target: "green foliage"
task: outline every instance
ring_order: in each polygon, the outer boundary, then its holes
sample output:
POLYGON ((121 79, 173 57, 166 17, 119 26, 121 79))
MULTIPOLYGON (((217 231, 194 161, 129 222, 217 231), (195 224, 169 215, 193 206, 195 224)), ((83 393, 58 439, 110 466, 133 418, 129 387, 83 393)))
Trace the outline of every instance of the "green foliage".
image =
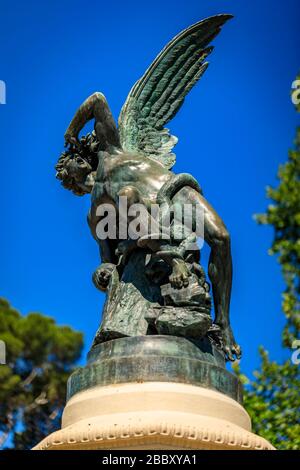
POLYGON ((253 432, 265 438, 274 445, 277 449, 288 450, 300 450, 300 428, 299 415, 300 399, 299 395, 300 383, 299 365, 293 365, 290 360, 280 364, 270 360, 266 351, 262 348, 260 349, 261 363, 260 370, 254 372, 255 380, 250 380, 239 372, 237 366, 235 369, 245 386, 244 401, 244 405, 252 420, 253 432))
POLYGON ((287 320, 283 333, 283 340, 284 346, 291 348, 294 340, 300 338, 300 301, 299 297, 300 291, 300 187, 300 128, 298 128, 295 143, 295 149, 289 152, 289 157, 287 162, 279 168, 278 176, 280 181, 279 185, 276 189, 272 188, 267 188, 267 195, 274 203, 268 206, 266 214, 257 216, 258 223, 267 224, 274 226, 274 239, 270 250, 270 254, 278 255, 278 260, 281 266, 282 272, 286 285, 286 289, 283 294, 282 307, 284 313, 287 320))
MULTIPOLYGON (((273 201, 268 207, 266 213, 257 216, 258 223, 271 225, 274 229, 274 238, 269 253, 277 256, 286 286, 285 290, 282 295, 282 309, 286 319, 286 323, 282 335, 283 345, 290 350, 292 356, 293 341, 300 339, 300 177, 300 127, 296 132, 295 148, 289 152, 288 161, 280 167, 278 172, 279 184, 277 188, 267 188, 267 197, 273 201)), ((261 362, 260 370, 254 373, 255 379, 249 380, 238 372, 246 386, 245 399, 245 406, 251 416, 253 425, 253 431, 269 440, 277 449, 300 450, 300 424, 299 420, 300 400, 300 365, 294 365, 290 359, 281 365, 270 360, 266 351, 262 347, 260 351, 261 362)))
POLYGON ((0 339, 6 343, 6 365, 0 365, 0 448, 4 446, 8 438, 12 439, 15 449, 29 449, 44 437, 58 428, 62 410, 64 405, 67 379, 80 356, 83 344, 82 334, 64 326, 62 327, 56 325, 53 319, 37 313, 32 313, 26 316, 21 316, 19 312, 12 308, 6 300, 0 298, 0 339))

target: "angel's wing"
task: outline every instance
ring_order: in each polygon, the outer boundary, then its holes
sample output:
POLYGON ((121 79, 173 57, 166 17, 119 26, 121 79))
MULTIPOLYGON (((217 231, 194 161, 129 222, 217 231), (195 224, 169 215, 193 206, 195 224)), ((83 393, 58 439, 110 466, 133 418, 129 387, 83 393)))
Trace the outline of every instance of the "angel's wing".
POLYGON ((175 164, 175 156, 171 151, 177 140, 164 126, 173 118, 183 103, 185 97, 207 68, 208 64, 205 59, 214 47, 207 47, 220 31, 223 24, 233 15, 222 14, 205 19, 184 30, 178 35, 164 48, 151 65, 140 80, 135 83, 128 96, 119 116, 119 134, 123 150, 140 152, 159 161, 169 169, 175 164))

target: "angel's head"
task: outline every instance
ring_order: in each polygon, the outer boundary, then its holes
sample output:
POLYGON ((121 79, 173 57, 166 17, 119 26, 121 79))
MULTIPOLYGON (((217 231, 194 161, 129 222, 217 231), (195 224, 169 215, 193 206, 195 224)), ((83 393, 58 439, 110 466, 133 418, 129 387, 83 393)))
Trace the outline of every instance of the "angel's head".
POLYGON ((65 188, 70 190, 75 194, 80 196, 91 192, 95 181, 95 173, 97 168, 98 160, 97 156, 98 144, 94 132, 92 134, 88 134, 80 139, 78 145, 72 145, 65 151, 61 155, 55 167, 57 171, 56 175, 57 179, 61 180, 62 184, 65 188))

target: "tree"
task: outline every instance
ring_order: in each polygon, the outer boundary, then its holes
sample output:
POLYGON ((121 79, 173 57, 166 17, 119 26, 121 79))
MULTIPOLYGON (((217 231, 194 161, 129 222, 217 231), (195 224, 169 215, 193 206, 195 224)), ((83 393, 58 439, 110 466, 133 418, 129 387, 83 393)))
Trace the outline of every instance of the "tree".
POLYGON ((59 428, 60 420, 65 400, 66 384, 68 378, 81 354, 83 343, 82 334, 73 330, 69 327, 56 325, 55 320, 37 313, 31 313, 23 317, 17 310, 13 309, 5 299, 0 299, 0 339, 6 344, 6 364, 0 366, 0 448, 4 447, 8 441, 12 443, 15 449, 29 449, 50 433, 59 428))
MULTIPOLYGON (((295 148, 289 152, 288 161, 280 167, 278 172, 279 184, 277 188, 267 188, 267 196, 272 202, 268 207, 266 213, 256 217, 259 224, 267 224, 274 227, 274 239, 269 254, 277 256, 286 286, 285 290, 282 295, 282 310, 287 320, 282 335, 283 347, 290 349, 292 358, 293 348, 300 347, 300 209, 300 127, 296 133, 295 148)), ((245 405, 252 419, 253 431, 268 439, 277 449, 300 449, 300 424, 299 420, 300 400, 300 364, 293 364, 290 358, 282 365, 270 360, 267 351, 260 349, 261 361, 260 370, 254 373, 255 380, 250 380, 241 374, 242 381, 246 384, 245 405)), ((296 107, 300 111, 299 103, 296 107)))
POLYGON ((299 392, 300 386, 299 365, 295 365, 289 360, 282 364, 270 360, 267 352, 262 348, 260 349, 261 359, 261 363, 260 370, 254 372, 255 379, 251 380, 239 373, 240 378, 246 387, 244 393, 244 405, 252 420, 253 432, 265 438, 273 444, 277 449, 286 450, 300 450, 300 430, 299 415, 300 401, 299 392))

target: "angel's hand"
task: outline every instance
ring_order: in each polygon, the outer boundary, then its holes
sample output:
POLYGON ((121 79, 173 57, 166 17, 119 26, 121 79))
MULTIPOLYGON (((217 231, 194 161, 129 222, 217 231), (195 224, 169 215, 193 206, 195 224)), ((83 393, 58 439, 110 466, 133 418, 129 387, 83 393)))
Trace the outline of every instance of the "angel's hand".
POLYGON ((96 288, 102 291, 106 291, 112 274, 115 268, 115 265, 110 263, 103 263, 103 264, 99 266, 93 274, 92 280, 96 288))
POLYGON ((64 136, 65 142, 65 147, 67 147, 69 145, 75 145, 73 146, 78 147, 80 145, 79 142, 78 137, 75 136, 68 133, 67 132, 64 136))

